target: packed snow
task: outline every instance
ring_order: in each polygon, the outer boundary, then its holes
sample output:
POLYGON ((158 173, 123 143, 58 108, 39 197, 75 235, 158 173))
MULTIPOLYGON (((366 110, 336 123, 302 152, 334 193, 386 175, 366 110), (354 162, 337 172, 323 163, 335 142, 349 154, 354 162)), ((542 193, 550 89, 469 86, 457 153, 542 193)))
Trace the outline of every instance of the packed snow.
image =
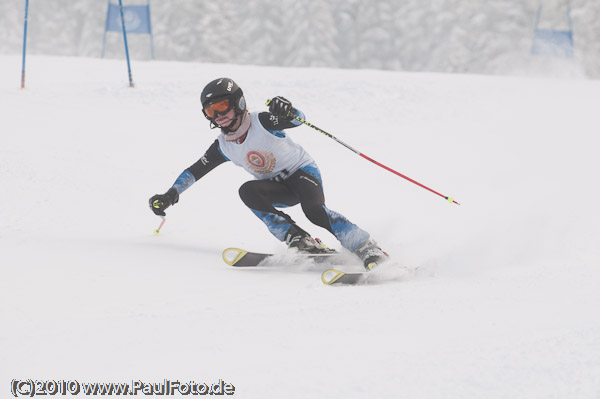
MULTIPOLYGON (((222 379, 234 385, 236 398, 597 398, 600 394, 600 215, 597 209, 600 82, 398 72, 287 68, 168 62, 133 61, 134 89, 128 87, 125 61, 43 56, 29 56, 26 89, 19 90, 20 56, 0 55, 0 186, 2 190, 0 221, 0 396, 9 397, 11 379, 68 380, 110 382, 181 380, 215 382, 222 379), (365 154, 461 203, 453 204, 365 160, 315 130, 302 125, 288 133, 316 159, 323 176, 327 205, 368 231, 393 258, 361 286, 324 286, 319 279, 324 266, 312 264, 235 269, 222 262, 221 251, 230 246, 283 253, 287 250, 241 202, 236 189, 252 177, 230 163, 221 165, 186 191, 171 209, 159 237, 152 233, 161 221, 147 208, 150 195, 166 192, 180 172, 200 158, 216 137, 200 109, 199 94, 208 80, 228 75, 242 87, 251 110, 265 110, 265 99, 282 94, 305 112, 308 120, 365 154)), ((334 248, 341 248, 333 236, 309 223, 298 208, 289 211, 302 226, 334 248)))

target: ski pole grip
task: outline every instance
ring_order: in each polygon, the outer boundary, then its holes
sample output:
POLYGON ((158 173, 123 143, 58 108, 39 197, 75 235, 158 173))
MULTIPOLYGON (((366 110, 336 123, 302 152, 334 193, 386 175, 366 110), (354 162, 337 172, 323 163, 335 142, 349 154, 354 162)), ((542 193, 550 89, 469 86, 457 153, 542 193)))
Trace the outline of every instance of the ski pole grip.
POLYGON ((272 100, 271 99, 267 99, 266 103, 264 104, 267 106, 269 106, 272 100))

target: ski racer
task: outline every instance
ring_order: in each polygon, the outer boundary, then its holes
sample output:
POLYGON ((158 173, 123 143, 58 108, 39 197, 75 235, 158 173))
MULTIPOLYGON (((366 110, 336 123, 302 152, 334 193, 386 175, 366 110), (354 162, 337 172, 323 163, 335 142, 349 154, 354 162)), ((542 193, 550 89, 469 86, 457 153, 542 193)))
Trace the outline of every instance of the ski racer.
POLYGON ((198 161, 182 172, 166 193, 152 196, 149 201, 150 208, 156 215, 165 216, 165 209, 178 202, 180 195, 193 184, 216 167, 229 161, 243 168, 255 178, 239 187, 239 194, 243 202, 266 226, 276 238, 303 253, 321 253, 327 250, 295 223, 290 216, 278 209, 300 204, 303 212, 310 222, 327 230, 337 238, 343 247, 357 255, 362 260, 367 271, 388 256, 365 231, 325 205, 321 174, 315 162, 305 150, 291 139, 285 130, 302 124, 294 117, 304 118, 304 114, 292 106, 291 102, 280 96, 274 97, 269 104, 269 112, 249 112, 241 89, 231 78, 219 78, 208 83, 201 93, 202 112, 210 122, 210 128, 220 128, 219 136, 198 161))

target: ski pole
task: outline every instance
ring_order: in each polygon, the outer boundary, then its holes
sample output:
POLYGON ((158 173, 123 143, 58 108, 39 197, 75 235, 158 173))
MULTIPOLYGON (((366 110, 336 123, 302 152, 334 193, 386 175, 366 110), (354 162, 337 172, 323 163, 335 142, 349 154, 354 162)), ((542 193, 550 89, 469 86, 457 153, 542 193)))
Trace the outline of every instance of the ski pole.
POLYGON ((450 203, 460 204, 451 197, 443 195, 436 191, 416 181, 373 159, 364 154, 345 143, 329 133, 319 128, 307 121, 297 116, 296 115, 295 119, 312 128, 332 139, 344 146, 358 155, 382 168, 403 178, 433 193, 445 199, 450 203))
POLYGON ((167 219, 163 216, 160 216, 162 220, 158 228, 154 230, 154 233, 157 237, 160 233, 160 231, 164 224, 166 220, 167 219))
MULTIPOLYGON (((295 119, 334 140, 345 147, 367 160, 413 183, 441 197, 445 199, 450 203, 460 204, 451 197, 443 195, 436 191, 406 176, 396 171, 389 167, 378 162, 350 146, 329 133, 319 128, 307 121, 297 116, 296 115, 295 119)), ((271 100, 269 99, 266 103, 267 107, 270 104, 271 100)))

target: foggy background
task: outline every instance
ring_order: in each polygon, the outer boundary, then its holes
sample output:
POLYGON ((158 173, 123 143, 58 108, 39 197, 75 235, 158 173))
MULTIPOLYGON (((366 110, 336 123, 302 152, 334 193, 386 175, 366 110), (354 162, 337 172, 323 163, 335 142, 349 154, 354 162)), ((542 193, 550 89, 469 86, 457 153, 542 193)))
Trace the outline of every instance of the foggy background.
MULTIPOLYGON (((365 68, 392 70, 525 75, 550 74, 579 77, 600 78, 600 1, 594 0, 487 0, 435 0, 424 2, 420 0, 281 0, 277 1, 251 0, 210 1, 184 0, 153 1, 150 5, 157 59, 202 62, 304 67, 365 68), (540 3, 544 6, 539 28, 568 30, 567 4, 571 5, 576 58, 567 60, 530 55, 536 14, 540 3)), ((107 7, 107 0, 30 0, 28 39, 28 53, 35 54, 100 57, 107 7)), ((24 0, 0 0, 0 54, 20 53, 22 48, 24 0)), ((130 34, 128 38, 132 59, 150 59, 150 36, 130 34)), ((124 58, 123 41, 119 34, 111 32, 107 36, 106 58, 124 58)), ((125 0, 124 5, 145 4, 145 0, 125 0)))

